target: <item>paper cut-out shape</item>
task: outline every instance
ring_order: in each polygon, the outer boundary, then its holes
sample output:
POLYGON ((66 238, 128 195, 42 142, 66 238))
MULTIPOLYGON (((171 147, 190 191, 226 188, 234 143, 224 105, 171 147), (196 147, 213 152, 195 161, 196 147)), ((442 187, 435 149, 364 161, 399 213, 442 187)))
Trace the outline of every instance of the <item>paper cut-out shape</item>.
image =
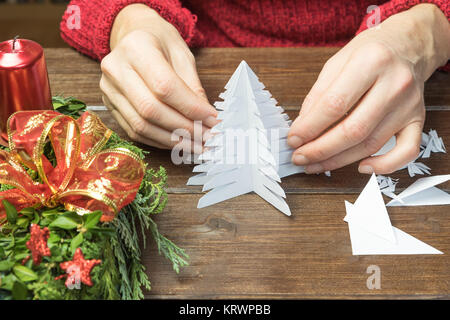
POLYGON ((387 206, 409 206, 432 205, 445 205, 450 204, 450 194, 434 186, 450 180, 450 174, 448 175, 441 175, 421 178, 416 181, 387 204, 387 206))
POLYGON ((354 204, 345 201, 346 210, 347 214, 343 220, 348 223, 353 255, 376 255, 409 254, 442 254, 442 252, 417 239, 397 228, 392 226, 377 182, 376 176, 373 174, 368 183, 354 204))
MULTIPOLYGON (((375 174, 372 174, 371 178, 359 196, 354 205, 357 208, 364 208, 364 210, 360 210, 352 219, 352 223, 357 224, 367 231, 394 243, 396 242, 390 219, 383 200, 375 174)), ((347 217, 343 219, 347 222, 347 217)))
POLYGON ((381 175, 377 175, 377 181, 379 185, 379 187, 382 193, 392 198, 396 197, 394 193, 395 192, 396 184, 398 183, 398 179, 392 179, 392 178, 381 175))
POLYGON ((287 136, 291 122, 282 107, 277 106, 277 102, 265 88, 258 78, 245 61, 242 61, 224 88, 227 90, 219 95, 224 101, 213 103, 219 111, 218 118, 222 121, 211 129, 212 137, 206 141, 205 145, 208 149, 201 154, 199 159, 205 162, 194 167, 193 172, 201 173, 188 179, 188 185, 203 185, 203 191, 211 190, 199 200, 198 209, 253 191, 286 215, 292 214, 284 199, 285 193, 279 184, 280 178, 304 171, 303 167, 295 166, 291 161, 293 151, 287 144, 287 136))
POLYGON ((426 174, 430 175, 431 173, 431 168, 430 168, 421 162, 411 161, 413 162, 408 163, 406 167, 408 171, 408 173, 410 177, 414 177, 417 174, 422 175, 426 174))
MULTIPOLYGON (((395 227, 391 227, 393 228, 394 235, 397 240, 395 244, 385 239, 376 235, 367 232, 362 228, 350 221, 348 222, 353 255, 392 255, 425 254, 443 254, 442 252, 434 248, 412 236, 395 227)), ((348 214, 354 211, 354 205, 346 201, 345 203, 347 212, 348 214)), ((355 212, 356 216, 359 213, 355 212)))
POLYGON ((446 149, 442 138, 438 136, 436 130, 431 129, 428 134, 428 135, 424 133, 422 135, 422 142, 421 144, 424 150, 422 157, 423 158, 429 158, 431 153, 431 152, 435 152, 446 153, 446 149))

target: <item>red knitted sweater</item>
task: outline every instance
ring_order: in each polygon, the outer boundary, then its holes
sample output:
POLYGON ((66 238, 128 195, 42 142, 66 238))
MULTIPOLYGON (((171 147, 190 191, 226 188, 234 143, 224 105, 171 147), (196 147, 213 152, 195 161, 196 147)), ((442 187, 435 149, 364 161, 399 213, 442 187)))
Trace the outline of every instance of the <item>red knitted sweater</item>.
POLYGON ((109 40, 112 25, 116 16, 122 8, 133 3, 144 3, 158 12, 164 18, 176 27, 189 46, 194 47, 231 47, 235 46, 252 47, 329 46, 343 45, 355 35, 373 24, 375 11, 367 13, 369 4, 378 4, 381 21, 394 14, 423 2, 433 3, 439 7, 450 21, 450 0, 393 0, 389 1, 375 0, 227 0, 72 0, 62 19, 61 26, 61 36, 67 43, 88 56, 100 60, 110 51, 109 40))

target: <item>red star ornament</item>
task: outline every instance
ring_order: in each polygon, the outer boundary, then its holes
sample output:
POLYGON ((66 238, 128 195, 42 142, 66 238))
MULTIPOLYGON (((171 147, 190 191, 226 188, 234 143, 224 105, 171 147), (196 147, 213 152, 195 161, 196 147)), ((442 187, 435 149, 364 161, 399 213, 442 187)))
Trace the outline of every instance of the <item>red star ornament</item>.
POLYGON ((31 251, 32 255, 33 263, 36 265, 41 264, 43 256, 50 256, 51 254, 50 250, 47 244, 47 241, 49 237, 50 233, 49 229, 45 226, 42 230, 39 225, 33 224, 30 228, 30 240, 26 244, 27 248, 31 251))
POLYGON ((60 266, 62 270, 66 271, 66 274, 55 278, 56 279, 60 279, 65 276, 68 276, 65 284, 67 288, 72 288, 76 287, 79 288, 79 282, 92 287, 93 283, 90 274, 93 267, 100 264, 102 261, 97 259, 85 260, 81 249, 77 248, 74 255, 72 260, 60 263, 60 266))

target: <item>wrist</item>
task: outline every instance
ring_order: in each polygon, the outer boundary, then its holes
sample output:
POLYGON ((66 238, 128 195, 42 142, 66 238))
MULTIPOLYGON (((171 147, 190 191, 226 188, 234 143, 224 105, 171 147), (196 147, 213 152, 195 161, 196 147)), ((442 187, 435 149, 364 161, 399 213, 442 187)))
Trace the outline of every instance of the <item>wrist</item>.
POLYGON ((397 14, 386 20, 386 28, 387 34, 396 35, 396 39, 392 38, 392 44, 402 56, 411 62, 414 68, 416 75, 424 81, 429 78, 434 71, 440 66, 444 65, 450 57, 450 24, 441 10, 436 6, 432 4, 420 4, 404 12, 397 14))
POLYGON ((164 24, 168 24, 156 11, 144 4, 131 4, 122 9, 116 17, 111 31, 110 44, 112 50, 120 41, 124 37, 131 32, 138 30, 145 30, 154 33, 161 29, 164 24))
POLYGON ((417 21, 418 30, 416 31, 421 32, 421 38, 427 37, 426 41, 419 41, 423 46, 422 53, 423 51, 423 68, 425 80, 439 67, 445 65, 450 58, 450 23, 442 11, 435 4, 421 4, 412 8, 411 12, 417 21))

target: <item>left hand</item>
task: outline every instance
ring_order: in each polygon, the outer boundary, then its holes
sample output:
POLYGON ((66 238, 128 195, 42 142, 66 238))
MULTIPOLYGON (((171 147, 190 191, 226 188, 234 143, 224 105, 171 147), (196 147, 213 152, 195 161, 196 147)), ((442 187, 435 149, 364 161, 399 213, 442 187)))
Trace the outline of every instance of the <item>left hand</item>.
POLYGON ((424 83, 438 67, 445 64, 450 57, 450 24, 444 14, 435 5, 421 4, 389 18, 377 27, 362 32, 330 59, 325 64, 316 82, 305 99, 298 118, 293 123, 288 136, 288 144, 296 149, 291 160, 297 165, 304 165, 307 173, 317 173, 342 167, 361 159, 358 172, 386 174, 393 172, 416 158, 420 150, 421 135, 425 118, 425 110, 423 96, 424 83), (380 149, 395 134, 397 138, 397 143, 394 149, 382 156, 369 157, 380 149))

